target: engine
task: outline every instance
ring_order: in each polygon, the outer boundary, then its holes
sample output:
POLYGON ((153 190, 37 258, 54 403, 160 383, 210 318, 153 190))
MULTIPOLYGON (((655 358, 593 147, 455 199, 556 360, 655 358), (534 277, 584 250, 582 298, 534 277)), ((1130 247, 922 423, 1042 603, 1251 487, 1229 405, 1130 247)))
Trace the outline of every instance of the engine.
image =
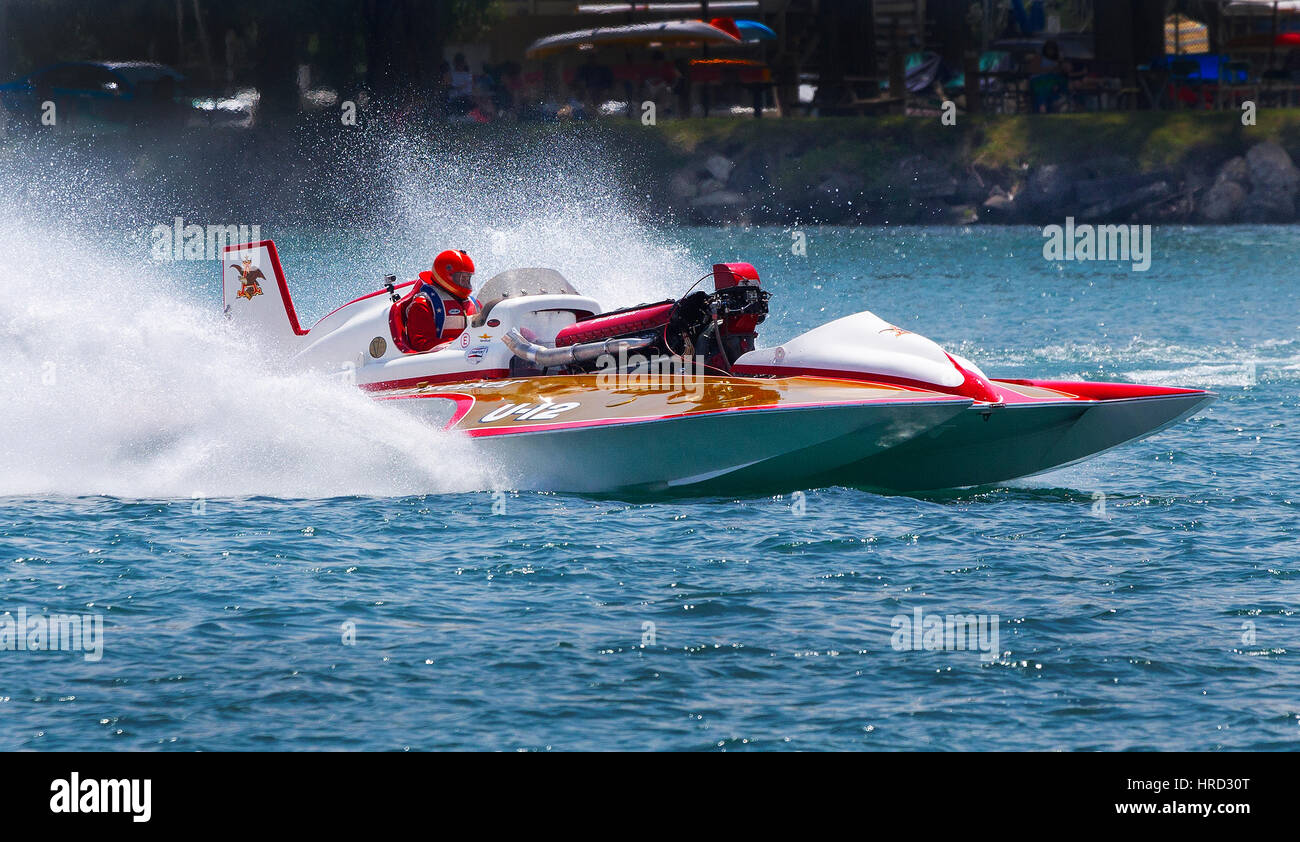
POLYGON ((721 323, 717 333, 717 340, 724 359, 725 367, 729 372, 732 362, 742 354, 754 349, 757 326, 767 317, 770 294, 761 289, 760 280, 753 266, 746 263, 715 264, 713 268, 715 291, 710 301, 711 311, 721 323))
POLYGON ((720 372, 730 372, 732 361, 754 348, 757 326, 766 318, 770 294, 761 288, 756 270, 746 263, 715 264, 713 293, 698 291, 678 300, 668 300, 600 314, 570 324, 558 332, 553 349, 514 340, 508 341, 518 358, 537 372, 558 367, 568 372, 591 371, 608 365, 605 359, 612 358, 628 368, 663 357, 703 364, 720 372))

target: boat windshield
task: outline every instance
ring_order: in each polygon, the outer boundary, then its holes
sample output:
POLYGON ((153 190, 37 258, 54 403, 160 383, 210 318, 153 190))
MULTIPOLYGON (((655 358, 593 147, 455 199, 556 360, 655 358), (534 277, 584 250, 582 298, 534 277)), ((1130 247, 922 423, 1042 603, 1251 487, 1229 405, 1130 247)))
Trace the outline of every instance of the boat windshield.
POLYGON ((480 325, 494 305, 504 299, 533 295, 558 294, 579 295, 576 289, 556 270, 545 268, 518 268, 502 272, 489 279, 475 294, 482 307, 480 313, 475 322, 480 325))

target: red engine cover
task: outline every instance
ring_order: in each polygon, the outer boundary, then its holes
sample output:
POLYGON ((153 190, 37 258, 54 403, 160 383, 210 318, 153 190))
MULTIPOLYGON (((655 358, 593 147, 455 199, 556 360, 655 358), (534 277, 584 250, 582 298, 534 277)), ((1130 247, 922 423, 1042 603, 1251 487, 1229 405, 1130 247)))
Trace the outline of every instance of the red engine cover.
POLYGON ((668 324, 675 304, 672 300, 661 303, 612 312, 577 322, 562 329, 556 336, 556 347, 563 347, 634 334, 644 334, 661 330, 668 324))
MULTIPOLYGON (((713 271, 716 290, 738 286, 749 286, 760 287, 761 285, 756 269, 749 263, 722 263, 713 265, 713 271)), ((727 319, 725 327, 728 333, 735 335, 754 334, 760 318, 756 316, 733 317, 727 319)))
POLYGON ((758 274, 753 266, 747 263, 722 263, 713 265, 713 271, 716 290, 739 285, 761 286, 758 274))

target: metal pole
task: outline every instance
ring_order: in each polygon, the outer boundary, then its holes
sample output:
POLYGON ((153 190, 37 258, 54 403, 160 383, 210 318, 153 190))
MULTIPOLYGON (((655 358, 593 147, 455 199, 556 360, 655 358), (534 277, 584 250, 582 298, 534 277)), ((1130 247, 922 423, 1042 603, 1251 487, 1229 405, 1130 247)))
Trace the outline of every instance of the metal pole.
POLYGON ((1274 69, 1275 58, 1279 19, 1278 18, 1278 1, 1274 0, 1273 6, 1272 27, 1272 36, 1270 45, 1269 62, 1269 70, 1274 69))
POLYGON ((8 62, 7 43, 7 20, 8 0, 0 0, 0 78, 8 79, 11 74, 8 62))

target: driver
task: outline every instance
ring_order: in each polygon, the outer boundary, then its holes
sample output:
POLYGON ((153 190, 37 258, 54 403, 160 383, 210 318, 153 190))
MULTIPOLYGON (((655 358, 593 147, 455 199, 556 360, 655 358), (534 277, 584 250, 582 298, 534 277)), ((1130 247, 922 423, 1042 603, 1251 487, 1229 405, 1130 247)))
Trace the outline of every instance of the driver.
POLYGON ((420 272, 418 281, 402 304, 407 344, 414 352, 423 352, 456 339, 467 327, 469 317, 475 315, 480 308, 472 293, 472 276, 475 268, 472 260, 464 250, 445 250, 436 257, 431 270, 420 272))

